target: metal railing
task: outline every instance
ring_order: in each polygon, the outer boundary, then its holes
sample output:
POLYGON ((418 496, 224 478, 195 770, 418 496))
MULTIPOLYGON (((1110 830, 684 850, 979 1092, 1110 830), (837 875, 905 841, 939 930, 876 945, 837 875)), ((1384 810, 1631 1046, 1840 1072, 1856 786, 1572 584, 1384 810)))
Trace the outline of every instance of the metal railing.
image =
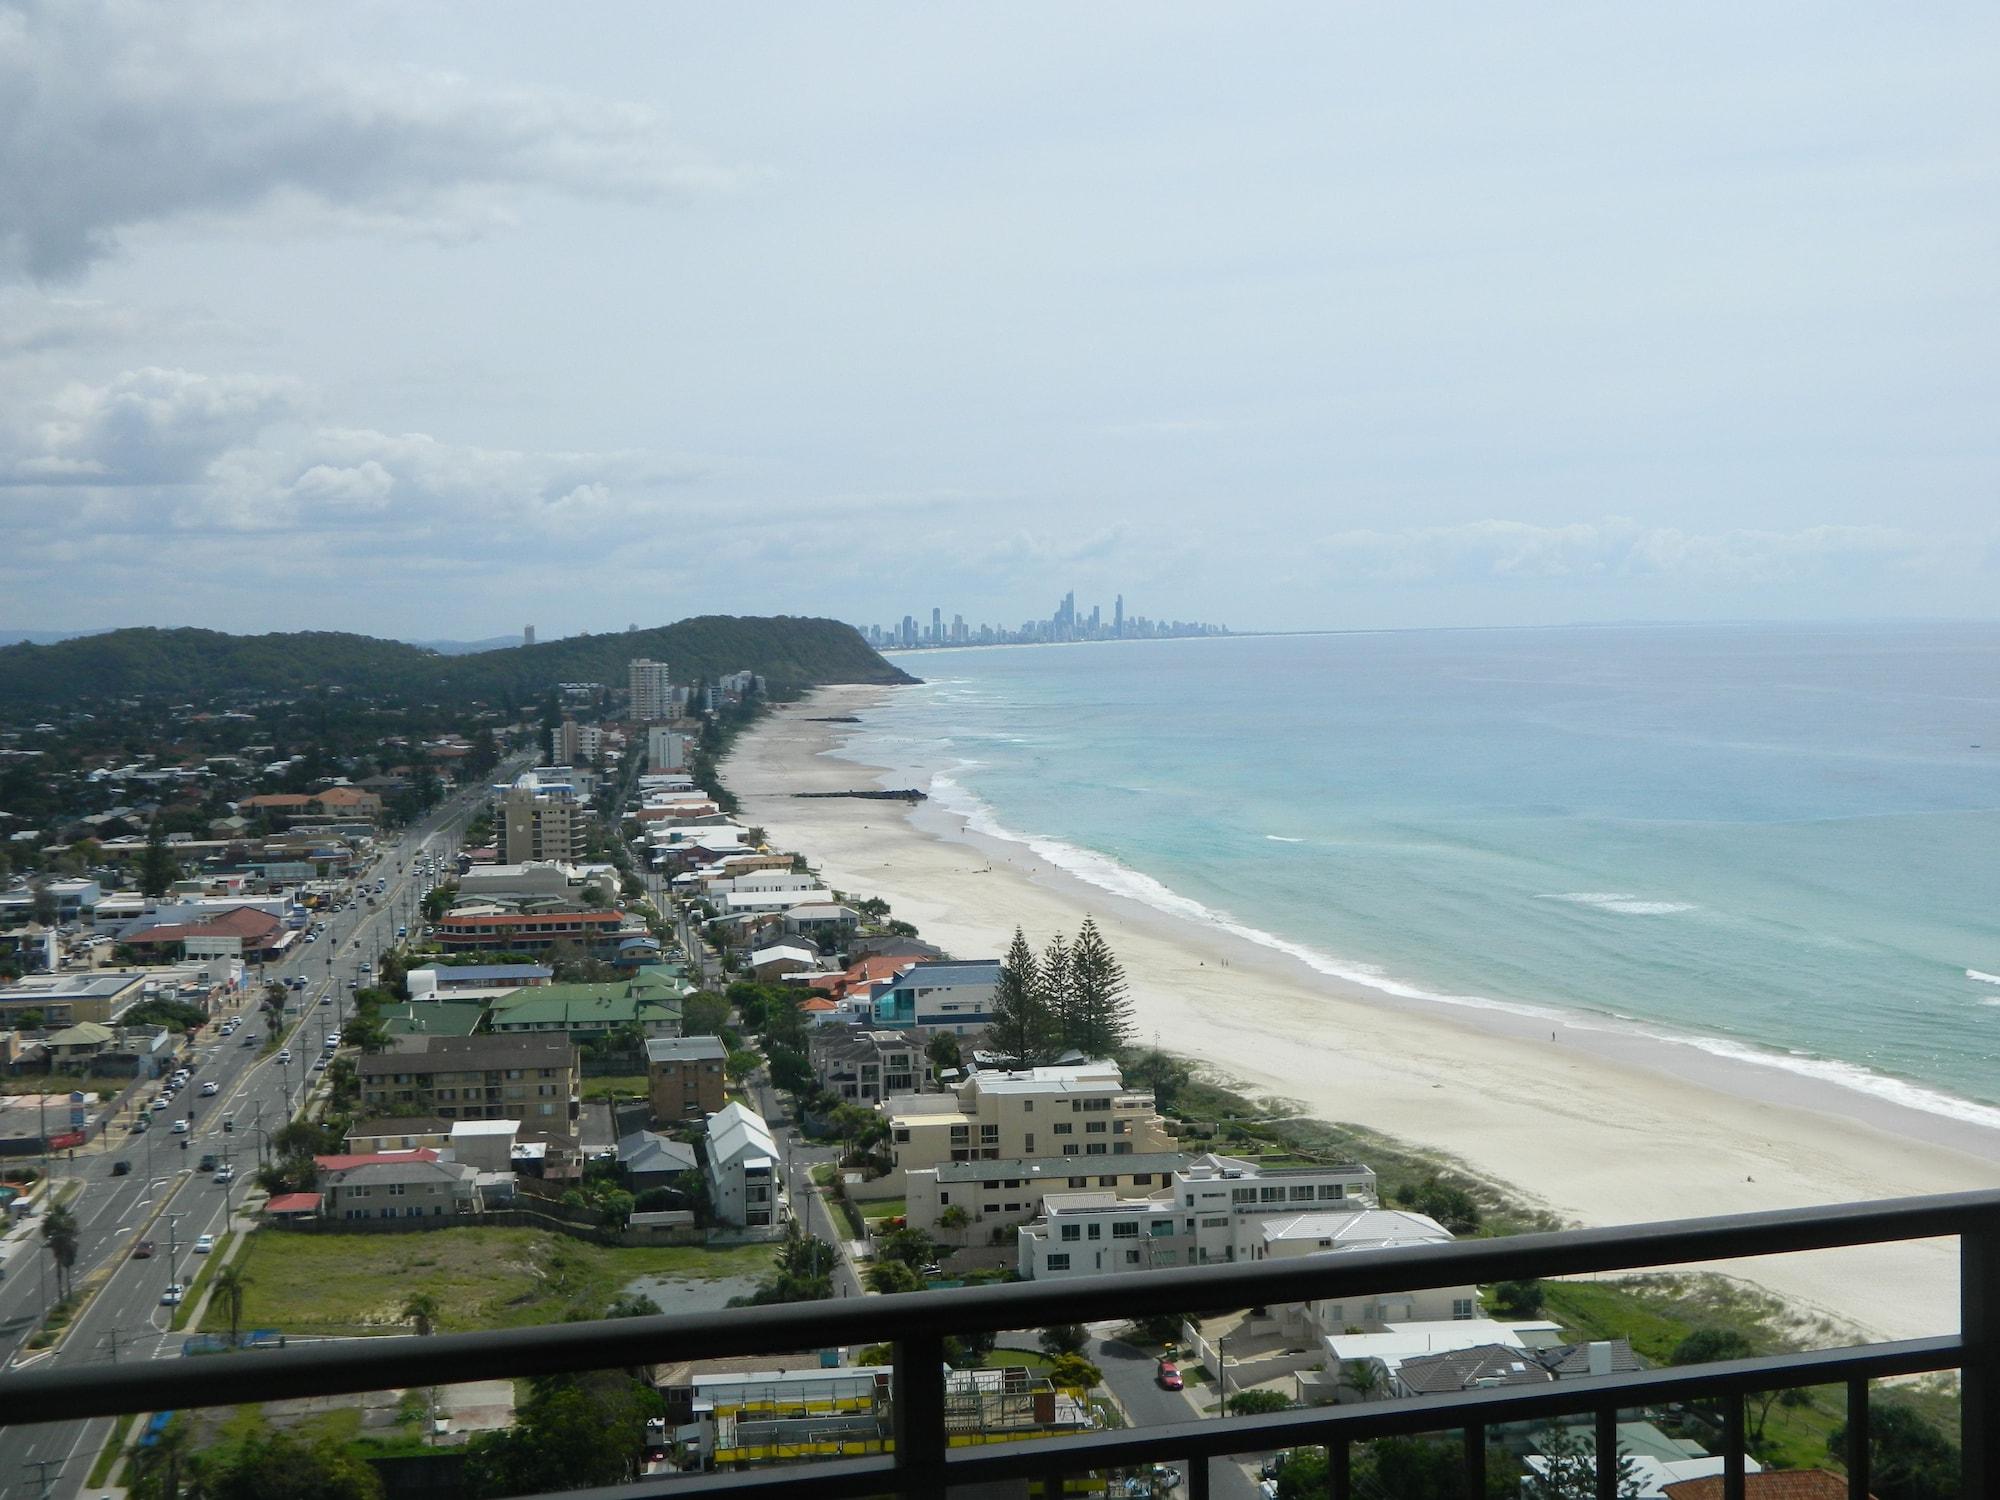
POLYGON ((2000 1496, 2000 1192, 1988 1191, 1252 1263, 423 1338, 368 1339, 185 1364, 68 1368, 0 1374, 0 1427, 93 1416, 271 1400, 883 1342, 893 1344, 894 1452, 770 1470, 671 1477, 589 1493, 612 1500, 688 1494, 935 1497, 972 1482, 1031 1479, 1055 1486, 1065 1476, 1165 1461, 1188 1462, 1190 1500, 1206 1500, 1209 1459, 1281 1448, 1324 1447, 1330 1500, 1347 1500, 1351 1445, 1370 1439, 1460 1430, 1467 1496, 1483 1498, 1487 1430, 1498 1425, 1586 1413, 1595 1421, 1598 1495, 1614 1496, 1618 1411, 1692 1400, 1719 1400, 1724 1413, 1724 1496, 1744 1495, 1744 1396, 1812 1384, 1847 1386, 1849 1495, 1867 1497, 1870 1381, 1954 1369, 1961 1373, 1963 1495, 2000 1496), (1942 1237, 1960 1244, 1960 1326, 1957 1334, 1558 1382, 1035 1439, 954 1450, 948 1445, 944 1376, 946 1335, 1144 1317, 1194 1308, 1354 1300, 1371 1295, 1532 1278, 1613 1272, 1942 1237))

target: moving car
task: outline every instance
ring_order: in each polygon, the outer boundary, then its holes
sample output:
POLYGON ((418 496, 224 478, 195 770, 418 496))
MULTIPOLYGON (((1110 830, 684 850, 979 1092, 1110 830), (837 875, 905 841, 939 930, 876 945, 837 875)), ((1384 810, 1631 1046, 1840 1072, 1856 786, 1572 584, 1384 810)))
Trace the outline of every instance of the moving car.
POLYGON ((1169 1359, 1161 1359, 1158 1364, 1156 1374, 1157 1381, 1161 1388, 1170 1391, 1179 1391, 1183 1389, 1184 1384, 1182 1375, 1176 1363, 1169 1359))
POLYGON ((250 1031, 245 1035, 241 1045, 246 1047, 255 1045, 258 1040, 258 1034, 254 1031, 250 1031))
POLYGON ((218 1166, 219 1158, 215 1153, 205 1153, 200 1159, 196 1170, 205 1172, 214 1170, 218 1166))
POLYGON ((215 1247, 215 1236, 207 1232, 198 1237, 193 1246, 193 1254, 207 1254, 212 1252, 215 1247))
POLYGON ((131 1161, 121 1159, 113 1163, 112 1172, 113 1177, 129 1175, 132 1169, 131 1161))
POLYGON ((151 1258, 154 1254, 154 1243, 149 1239, 140 1239, 134 1245, 131 1252, 131 1259, 142 1259, 151 1258))
POLYGON ((190 1124, 186 1118, 174 1120, 170 1131, 175 1134, 187 1134, 190 1130, 190 1124))
POLYGON ((328 1058, 324 1056, 315 1060, 310 1070, 315 1073, 325 1072, 328 1064, 328 1058))
POLYGON ((160 1298, 160 1306, 177 1306, 183 1300, 184 1288, 180 1283, 170 1283, 163 1291, 160 1298))
POLYGON ((233 1181, 235 1171, 232 1165, 226 1164, 216 1170, 213 1181, 217 1184, 226 1186, 233 1181))
POLYGON ((219 1093, 219 1084, 215 1081, 205 1081, 200 1087, 199 1093, 201 1097, 213 1097, 219 1093))
POLYGON ((291 1049, 288 1046, 280 1049, 277 1055, 277 1059, 282 1066, 288 1064, 292 1059, 291 1049))
POLYGON ((171 1102, 170 1097, 164 1093, 153 1101, 150 1107, 155 1112, 163 1111, 169 1107, 171 1102))

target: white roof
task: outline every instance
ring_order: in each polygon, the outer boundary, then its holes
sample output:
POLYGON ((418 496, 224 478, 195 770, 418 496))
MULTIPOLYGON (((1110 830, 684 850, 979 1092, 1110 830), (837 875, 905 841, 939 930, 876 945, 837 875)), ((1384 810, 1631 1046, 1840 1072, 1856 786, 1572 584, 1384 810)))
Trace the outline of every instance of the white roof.
POLYGON ((727 907, 742 911, 761 910, 785 910, 796 906, 829 902, 833 892, 825 889, 807 890, 755 891, 733 891, 722 894, 722 901, 727 907))
POLYGON ((1383 1333, 1327 1335, 1323 1342, 1337 1360, 1374 1359, 1393 1366, 1405 1359, 1490 1345, 1524 1349, 1531 1346, 1522 1333, 1543 1334, 1551 1325, 1540 1323, 1503 1324, 1491 1319, 1472 1319, 1391 1324, 1383 1333))
POLYGON ((1455 1237, 1430 1216, 1402 1210, 1366 1209, 1360 1210, 1309 1212, 1293 1216, 1269 1215, 1258 1222, 1260 1237, 1266 1242, 1332 1240, 1337 1248, 1379 1248, 1394 1244, 1446 1243, 1455 1237))
POLYGON ((778 944, 752 951, 749 962, 754 966, 786 958, 795 959, 814 964, 818 963, 819 955, 813 950, 801 946, 789 944, 778 944))
POLYGON ((708 1117, 708 1136, 711 1161, 775 1160, 780 1153, 764 1119, 739 1102, 732 1102, 708 1117))
POLYGON ((511 1136, 517 1133, 521 1127, 521 1122, 513 1120, 460 1120, 453 1122, 451 1134, 455 1137, 469 1137, 486 1136, 490 1137, 511 1136))

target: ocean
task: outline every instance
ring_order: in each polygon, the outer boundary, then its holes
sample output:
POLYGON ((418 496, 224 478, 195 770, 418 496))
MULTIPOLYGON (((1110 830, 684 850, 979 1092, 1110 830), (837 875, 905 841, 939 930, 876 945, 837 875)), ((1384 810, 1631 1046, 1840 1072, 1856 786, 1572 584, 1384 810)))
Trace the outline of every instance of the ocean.
POLYGON ((1097 887, 1288 953, 1319 970, 1408 999, 1653 1032, 1958 1119, 2000 1124, 2000 625, 1752 626, 1357 633, 932 651, 897 658, 926 683, 890 694, 846 749, 969 818, 976 832, 1021 843, 1097 887))

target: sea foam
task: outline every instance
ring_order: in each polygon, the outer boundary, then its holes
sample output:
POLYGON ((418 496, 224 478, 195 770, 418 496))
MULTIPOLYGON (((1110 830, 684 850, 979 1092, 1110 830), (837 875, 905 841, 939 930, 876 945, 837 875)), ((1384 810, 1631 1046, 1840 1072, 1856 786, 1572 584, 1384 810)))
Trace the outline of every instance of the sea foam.
POLYGON ((1694 903, 1643 899, 1631 893, 1593 892, 1571 892, 1539 895, 1536 899, 1566 902, 1604 911, 1630 915, 1670 915, 1699 909, 1694 903))

